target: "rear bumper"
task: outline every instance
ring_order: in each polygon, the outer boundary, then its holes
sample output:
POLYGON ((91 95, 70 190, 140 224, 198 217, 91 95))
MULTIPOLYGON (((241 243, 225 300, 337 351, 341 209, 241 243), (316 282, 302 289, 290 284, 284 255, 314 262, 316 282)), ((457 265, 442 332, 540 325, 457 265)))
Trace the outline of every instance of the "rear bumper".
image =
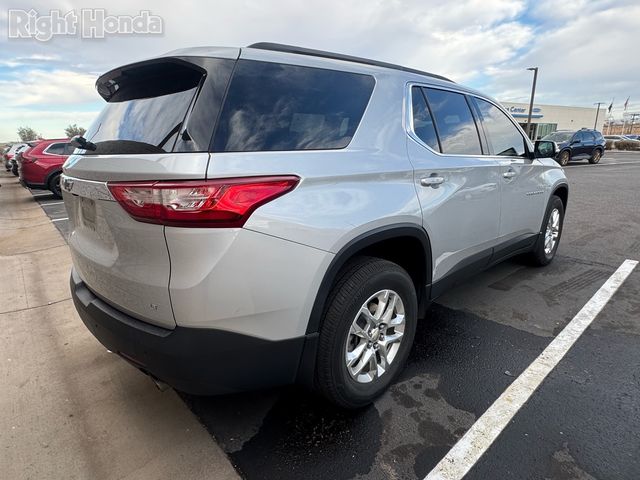
POLYGON ((82 320, 94 336, 109 350, 120 355, 141 370, 181 391, 199 395, 221 394, 295 383, 305 341, 305 336, 279 341, 272 341, 222 330, 178 327, 172 330, 166 329, 145 323, 117 310, 96 297, 86 286, 74 270, 72 270, 70 284, 74 304, 82 320))
POLYGON ((46 172, 41 167, 35 163, 26 163, 23 161, 18 164, 18 169, 20 182, 23 186, 35 189, 48 189, 47 184, 46 172))

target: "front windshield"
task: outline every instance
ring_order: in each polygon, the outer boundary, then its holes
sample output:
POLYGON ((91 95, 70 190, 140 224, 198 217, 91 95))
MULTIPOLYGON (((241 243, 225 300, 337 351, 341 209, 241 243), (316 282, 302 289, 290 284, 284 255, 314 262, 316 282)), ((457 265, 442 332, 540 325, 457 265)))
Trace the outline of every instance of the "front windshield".
POLYGON ((559 131, 546 135, 542 140, 548 141, 552 141, 558 143, 560 143, 565 142, 570 140, 574 133, 575 132, 557 132, 559 131))

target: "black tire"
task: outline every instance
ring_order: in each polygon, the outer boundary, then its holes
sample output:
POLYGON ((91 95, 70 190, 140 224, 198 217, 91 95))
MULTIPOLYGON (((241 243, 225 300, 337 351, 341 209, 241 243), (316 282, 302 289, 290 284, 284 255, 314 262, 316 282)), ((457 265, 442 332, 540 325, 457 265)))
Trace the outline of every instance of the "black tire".
MULTIPOLYGON (((358 408, 368 405, 390 385, 402 370, 413 344, 417 320, 417 297, 413 281, 406 271, 398 265, 386 260, 370 257, 359 257, 347 265, 342 271, 329 296, 320 332, 316 368, 316 388, 330 401, 344 408, 358 408), (405 322, 403 335, 394 358, 383 373, 368 383, 359 383, 349 372, 346 362, 347 342, 352 324, 364 303, 378 292, 387 289, 391 290, 399 296, 404 307, 405 322)), ((379 358, 379 353, 373 353, 379 358)))
POLYGON ((550 199, 541 228, 539 237, 529 257, 533 265, 538 266, 547 266, 554 258, 558 248, 562 234, 564 219, 564 205, 561 199, 557 196, 553 195, 550 199), (547 226, 552 213, 552 212, 557 209, 559 213, 559 227, 555 245, 548 254, 545 250, 545 245, 547 226))
POLYGON ((53 193, 54 197, 58 198, 58 199, 62 198, 61 188, 60 183, 60 178, 61 174, 59 173, 55 173, 50 179, 48 185, 49 190, 53 193))
POLYGON ((602 150, 598 148, 596 148, 593 152, 591 157, 589 159, 589 163, 594 164, 598 164, 602 156, 602 150))
POLYGON ((560 165, 564 167, 568 164, 571 159, 571 155, 569 150, 565 150, 559 153, 558 160, 557 160, 560 165))
POLYGON ((12 172, 14 176, 19 176, 19 174, 17 162, 13 162, 11 165, 11 172, 12 172))

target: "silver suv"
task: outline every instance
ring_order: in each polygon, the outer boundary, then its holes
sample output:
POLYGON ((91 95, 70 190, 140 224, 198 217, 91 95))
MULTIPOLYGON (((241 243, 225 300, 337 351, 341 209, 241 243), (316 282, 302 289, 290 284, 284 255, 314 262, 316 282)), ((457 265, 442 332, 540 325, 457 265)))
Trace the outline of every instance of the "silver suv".
POLYGON ((537 266, 550 263, 558 247, 568 195, 566 176, 554 160, 554 142, 532 144, 497 101, 439 76, 381 62, 282 45, 260 43, 243 49, 207 47, 181 50, 109 71, 97 80, 97 90, 107 103, 64 167, 62 189, 72 228, 69 240, 74 265, 70 285, 77 310, 88 328, 106 348, 117 353, 153 378, 192 394, 216 394, 297 382, 315 388, 336 404, 352 408, 368 404, 398 376, 411 348, 418 319, 423 318, 430 302, 456 281, 514 255, 526 253, 537 266))

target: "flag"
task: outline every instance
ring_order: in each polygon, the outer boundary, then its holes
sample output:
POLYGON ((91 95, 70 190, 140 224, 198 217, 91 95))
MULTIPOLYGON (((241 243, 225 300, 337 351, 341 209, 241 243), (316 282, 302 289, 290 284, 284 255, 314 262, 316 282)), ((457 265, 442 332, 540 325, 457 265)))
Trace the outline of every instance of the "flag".
POLYGON ((608 112, 608 114, 610 114, 613 106, 613 101, 614 103, 615 97, 611 102, 607 110, 608 112))
POLYGON ((624 104, 624 109, 626 112, 628 105, 628 104, 630 97, 628 97, 624 104))

